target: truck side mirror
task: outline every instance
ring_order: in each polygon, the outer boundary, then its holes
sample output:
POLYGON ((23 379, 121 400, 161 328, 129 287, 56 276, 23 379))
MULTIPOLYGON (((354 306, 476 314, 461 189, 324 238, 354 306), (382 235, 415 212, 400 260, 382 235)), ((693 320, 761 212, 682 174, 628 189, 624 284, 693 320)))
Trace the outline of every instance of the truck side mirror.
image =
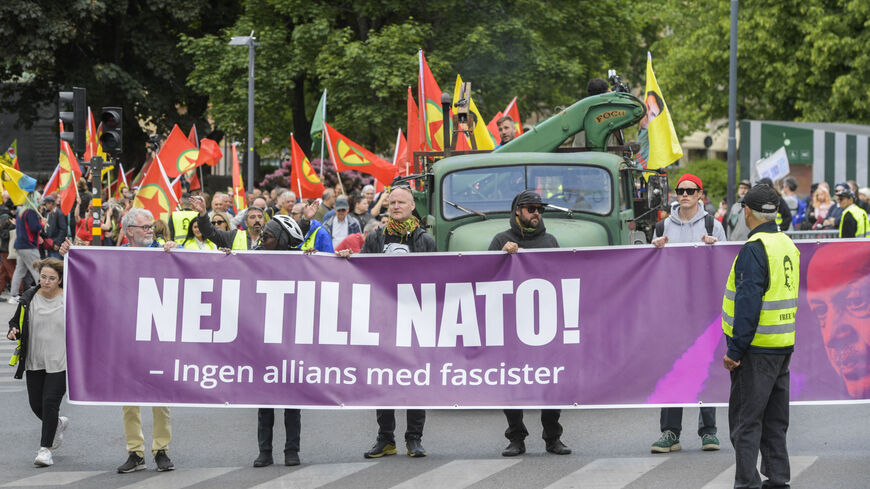
POLYGON ((667 199, 669 192, 669 187, 668 180, 666 175, 651 175, 647 183, 647 187, 648 209, 664 209, 667 204, 667 199))

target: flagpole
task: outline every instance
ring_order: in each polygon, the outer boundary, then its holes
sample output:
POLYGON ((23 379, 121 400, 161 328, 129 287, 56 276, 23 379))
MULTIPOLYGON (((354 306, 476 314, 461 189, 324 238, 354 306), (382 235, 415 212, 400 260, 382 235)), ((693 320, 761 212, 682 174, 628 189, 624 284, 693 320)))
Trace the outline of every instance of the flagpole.
MULTIPOLYGON (((344 187, 340 176, 340 172, 336 164, 335 159, 335 155, 332 155, 332 150, 333 146, 330 137, 330 149, 331 159, 334 167, 336 171, 336 174, 339 186, 343 195, 347 196, 346 192, 344 187)), ((324 120, 324 131, 325 137, 329 138, 329 133, 326 126, 326 122, 324 120)))
MULTIPOLYGON (((322 180, 323 176, 323 167, 324 151, 325 139, 322 134, 321 139, 321 152, 320 171, 320 175, 319 175, 322 180)), ((327 89, 324 89, 323 104, 323 110, 322 119, 325 125, 326 119, 326 106, 327 102, 326 98, 327 89)), ((325 126, 323 131, 325 134, 325 126)))
POLYGON ((401 129, 399 129, 397 133, 396 145, 395 146, 393 162, 393 166, 397 166, 397 161, 398 153, 401 137, 401 129))

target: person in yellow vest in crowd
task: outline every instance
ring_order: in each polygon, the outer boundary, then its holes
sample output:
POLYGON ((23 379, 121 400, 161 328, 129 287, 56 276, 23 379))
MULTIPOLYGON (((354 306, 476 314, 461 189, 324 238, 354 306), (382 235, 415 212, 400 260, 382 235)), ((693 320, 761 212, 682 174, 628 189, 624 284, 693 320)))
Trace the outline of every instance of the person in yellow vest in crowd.
POLYGON ((190 224, 187 235, 183 238, 174 240, 186 249, 203 250, 217 250, 218 248, 215 243, 205 238, 200 231, 196 219, 190 224))
POLYGON ((762 488, 762 482, 756 467, 759 451, 762 447, 761 471, 768 478, 763 487, 789 487, 790 469, 786 441, 789 419, 789 363, 794 348, 796 316, 800 278, 800 253, 790 238, 780 231, 775 221, 780 197, 771 186, 760 184, 749 190, 743 200, 745 220, 750 232, 734 262, 727 281, 722 310, 722 327, 727 341, 727 352, 723 359, 724 367, 730 372, 729 423, 731 440, 736 456, 735 488, 762 488))
POLYGON ((867 237, 870 232, 870 222, 868 222, 868 214, 860 207, 856 203, 856 195, 849 189, 840 189, 836 194, 839 206, 843 209, 840 220, 839 227, 839 238, 852 238, 856 237, 861 238, 867 237))
POLYGON ((206 209, 205 200, 199 196, 190 198, 192 209, 197 212, 199 217, 195 221, 203 237, 212 242, 219 248, 237 250, 249 250, 257 246, 264 224, 264 212, 262 208, 252 206, 247 209, 245 220, 245 230, 232 229, 225 231, 216 229, 212 225, 206 209))
POLYGON ((185 241, 189 235, 189 229, 192 222, 198 217, 198 213, 191 208, 190 195, 186 193, 182 195, 179 203, 179 209, 171 213, 169 217, 169 231, 172 240, 181 243, 185 241))
POLYGON ((297 222, 305 237, 303 242, 294 248, 300 250, 308 252, 334 252, 332 239, 328 230, 321 222, 314 219, 314 215, 319 207, 319 203, 315 200, 308 204, 300 203, 295 204, 291 210, 290 216, 297 222))

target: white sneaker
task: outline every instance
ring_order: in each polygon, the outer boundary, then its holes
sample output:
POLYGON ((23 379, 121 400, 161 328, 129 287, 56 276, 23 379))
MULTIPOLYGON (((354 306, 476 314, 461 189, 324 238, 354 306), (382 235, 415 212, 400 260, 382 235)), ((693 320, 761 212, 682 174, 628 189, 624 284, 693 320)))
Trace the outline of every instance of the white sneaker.
POLYGON ((69 423, 69 418, 61 415, 58 419, 58 426, 54 440, 51 449, 53 450, 57 449, 61 446, 63 439, 63 433, 67 427, 69 423))
POLYGON ((34 463, 37 466, 41 467, 45 467, 53 465, 52 455, 50 450, 45 447, 40 447, 35 458, 34 463))
POLYGON ((18 296, 10 296, 10 297, 6 299, 6 302, 10 304, 17 304, 18 302, 18 296))

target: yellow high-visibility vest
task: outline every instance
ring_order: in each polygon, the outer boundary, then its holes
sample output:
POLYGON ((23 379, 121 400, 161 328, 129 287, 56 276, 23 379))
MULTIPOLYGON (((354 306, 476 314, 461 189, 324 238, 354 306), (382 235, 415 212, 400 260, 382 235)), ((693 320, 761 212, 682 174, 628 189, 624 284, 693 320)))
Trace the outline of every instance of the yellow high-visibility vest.
POLYGON ((174 241, 180 244, 186 239, 188 232, 190 226, 199 215, 197 211, 176 211, 171 214, 170 223, 169 223, 173 230, 174 241))
MULTIPOLYGON (((764 246, 768 260, 769 286, 762 298, 762 306, 757 328, 751 345, 764 348, 777 348, 793 346, 795 337, 795 318, 797 309, 800 266, 800 253, 790 238, 781 232, 772 233, 758 232, 748 239, 747 243, 753 241, 761 241, 764 246)), ((734 267, 736 263, 735 257, 726 286, 722 307, 722 330, 728 337, 732 337, 736 291, 734 267)))
POLYGON ((870 232, 870 222, 868 222, 868 214, 861 208, 854 203, 844 210, 840 220, 839 233, 839 237, 843 238, 843 225, 845 214, 851 214, 856 221, 857 225, 855 237, 860 238, 867 237, 870 232))
POLYGON ((231 248, 233 250, 248 250, 247 231, 237 230, 231 248))

